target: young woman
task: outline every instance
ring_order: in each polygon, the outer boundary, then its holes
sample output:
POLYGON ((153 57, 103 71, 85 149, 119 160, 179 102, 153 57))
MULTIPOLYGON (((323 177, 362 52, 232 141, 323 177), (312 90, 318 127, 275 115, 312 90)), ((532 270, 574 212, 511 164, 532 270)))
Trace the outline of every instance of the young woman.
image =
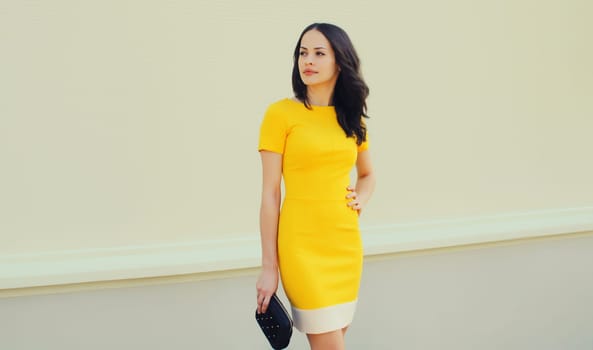
POLYGON ((306 334, 312 350, 344 349, 344 334, 353 317, 357 301, 363 259, 358 217, 373 192, 375 181, 369 154, 366 128, 362 118, 366 116, 366 100, 369 90, 361 76, 358 56, 347 34, 339 26, 323 23, 316 23, 307 27, 302 33, 295 48, 292 81, 295 97, 281 100, 269 106, 261 125, 259 144, 263 171, 263 184, 260 215, 260 223, 262 250, 262 270, 256 285, 258 312, 265 312, 271 297, 277 290, 280 273, 284 289, 291 304, 295 327, 306 334), (355 165, 357 172, 355 187, 350 184, 350 171, 355 165), (285 195, 281 210, 281 177, 285 182, 285 195))

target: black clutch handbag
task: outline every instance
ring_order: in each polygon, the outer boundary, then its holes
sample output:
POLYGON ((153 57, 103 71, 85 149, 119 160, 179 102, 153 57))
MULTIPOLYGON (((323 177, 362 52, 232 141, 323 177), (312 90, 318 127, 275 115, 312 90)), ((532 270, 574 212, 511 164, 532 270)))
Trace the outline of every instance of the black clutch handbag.
POLYGON ((273 349, 277 350, 286 348, 289 344, 293 329, 293 321, 282 303, 275 294, 274 294, 270 300, 266 313, 259 313, 255 312, 255 317, 257 322, 273 349))

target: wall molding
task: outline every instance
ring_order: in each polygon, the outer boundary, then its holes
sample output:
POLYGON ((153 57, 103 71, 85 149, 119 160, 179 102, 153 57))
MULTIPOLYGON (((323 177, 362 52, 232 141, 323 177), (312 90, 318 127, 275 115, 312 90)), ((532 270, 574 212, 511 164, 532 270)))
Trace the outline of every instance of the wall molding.
MULTIPOLYGON (((260 251, 259 234, 236 235, 214 240, 200 240, 166 244, 130 246, 107 249, 92 249, 46 252, 35 254, 4 255, 0 257, 0 290, 30 288, 108 281, 162 277, 192 274, 224 272, 258 267, 260 262, 260 251)), ((421 250, 461 246, 593 231, 593 207, 574 208, 504 214, 446 220, 361 226, 366 256, 391 254, 421 250)))

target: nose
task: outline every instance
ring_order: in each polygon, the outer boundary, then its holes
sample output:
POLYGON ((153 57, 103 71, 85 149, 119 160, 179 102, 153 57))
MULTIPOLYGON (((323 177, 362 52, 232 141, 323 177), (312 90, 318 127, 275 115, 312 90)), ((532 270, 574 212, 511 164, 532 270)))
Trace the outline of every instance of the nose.
POLYGON ((313 61, 311 55, 306 55, 304 59, 305 66, 306 65, 312 65, 313 61))

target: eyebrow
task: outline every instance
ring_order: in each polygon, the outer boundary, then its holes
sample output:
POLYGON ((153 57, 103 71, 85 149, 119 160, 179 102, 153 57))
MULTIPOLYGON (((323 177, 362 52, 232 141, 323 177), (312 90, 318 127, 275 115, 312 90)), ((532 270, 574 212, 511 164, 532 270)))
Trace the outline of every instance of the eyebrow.
MULTIPOLYGON (((327 50, 327 48, 323 47, 316 47, 313 49, 322 49, 327 50)), ((303 49, 308 50, 306 47, 302 46, 299 48, 303 49)))

